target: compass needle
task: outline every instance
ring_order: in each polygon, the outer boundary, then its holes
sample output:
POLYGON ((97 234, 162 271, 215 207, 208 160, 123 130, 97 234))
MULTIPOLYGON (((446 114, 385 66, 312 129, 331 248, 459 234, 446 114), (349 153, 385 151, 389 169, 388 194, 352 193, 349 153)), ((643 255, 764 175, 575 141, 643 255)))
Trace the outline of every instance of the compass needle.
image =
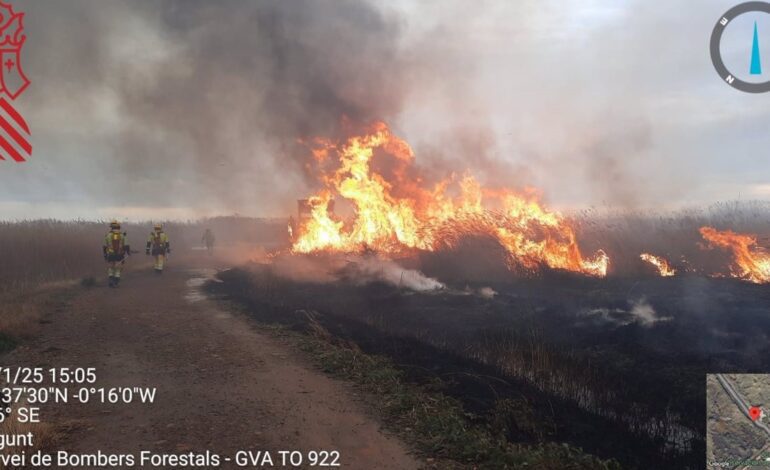
POLYGON ((759 44, 757 24, 755 20, 754 25, 753 39, 751 59, 750 74, 753 75, 762 75, 762 70, 760 56, 759 44))

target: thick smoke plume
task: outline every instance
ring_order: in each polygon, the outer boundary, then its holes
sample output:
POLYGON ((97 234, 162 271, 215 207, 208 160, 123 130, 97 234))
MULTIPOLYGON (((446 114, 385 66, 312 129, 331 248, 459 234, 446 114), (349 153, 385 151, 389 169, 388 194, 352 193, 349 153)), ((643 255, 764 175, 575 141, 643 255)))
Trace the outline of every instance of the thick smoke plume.
POLYGON ((133 204, 163 206, 224 207, 286 214, 297 197, 303 196, 314 181, 303 173, 308 152, 297 140, 318 135, 336 136, 344 119, 357 123, 393 118, 404 98, 404 81, 396 78, 410 71, 399 49, 400 27, 397 16, 366 2, 344 0, 252 1, 165 1, 135 2, 86 2, 26 3, 28 43, 25 58, 29 75, 49 78, 57 83, 37 83, 29 105, 32 122, 60 120, 56 109, 79 109, 83 114, 70 120, 71 129, 55 129, 62 134, 44 136, 48 141, 61 143, 56 153, 48 142, 35 152, 62 156, 70 148, 86 149, 92 166, 78 168, 95 176, 75 191, 108 205, 133 204), (78 139, 90 142, 78 147, 78 139), (113 188, 104 192, 105 181, 113 188))
POLYGON ((767 107, 751 96, 736 95, 714 73, 707 54, 707 37, 725 4, 710 0, 696 10, 681 2, 654 9, 640 0, 565 3, 554 0, 511 2, 384 2, 344 0, 156 0, 72 0, 49 2, 15 0, 13 5, 25 12, 26 43, 21 60, 32 84, 17 103, 32 128, 34 153, 29 165, 4 165, 0 174, 0 214, 5 218, 47 215, 68 218, 130 217, 189 218, 225 213, 285 216, 295 210, 294 201, 317 190, 305 166, 307 153, 298 139, 339 136, 347 122, 357 126, 381 118, 414 147, 426 179, 471 169, 483 184, 520 188, 531 185, 542 190, 545 202, 560 209, 594 205, 625 208, 676 207, 729 198, 767 196, 769 185, 757 175, 767 174, 759 155, 770 137, 745 133, 770 121, 767 107), (661 80, 661 70, 675 71, 661 80))

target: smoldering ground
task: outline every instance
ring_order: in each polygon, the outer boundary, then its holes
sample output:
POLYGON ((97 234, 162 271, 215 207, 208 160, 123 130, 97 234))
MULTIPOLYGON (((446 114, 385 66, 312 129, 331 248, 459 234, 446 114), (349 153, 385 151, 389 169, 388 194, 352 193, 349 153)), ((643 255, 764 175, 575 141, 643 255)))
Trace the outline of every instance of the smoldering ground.
POLYGON ((451 253, 424 254, 416 263, 423 274, 447 285, 445 289, 416 292, 386 273, 393 267, 403 272, 409 261, 353 268, 347 277, 344 269, 363 260, 334 255, 282 258, 273 263, 224 272, 217 288, 254 307, 253 314, 259 318, 299 328, 308 309, 335 335, 354 342, 366 351, 389 356, 407 371, 418 370, 454 378, 446 392, 464 401, 466 408, 487 417, 509 416, 498 402, 512 396, 548 397, 542 409, 556 420, 559 438, 601 456, 618 458, 628 468, 701 468, 705 442, 703 374, 713 371, 760 371, 767 368, 767 307, 770 303, 765 287, 733 279, 711 278, 690 274, 666 278, 648 275, 613 275, 600 279, 564 273, 543 273, 538 277, 515 276, 487 281, 467 279, 492 259, 479 256, 488 244, 451 253), (443 257, 461 260, 454 264, 441 262, 443 257), (470 385, 457 376, 473 378, 470 385), (478 295, 458 295, 462 291, 478 295))

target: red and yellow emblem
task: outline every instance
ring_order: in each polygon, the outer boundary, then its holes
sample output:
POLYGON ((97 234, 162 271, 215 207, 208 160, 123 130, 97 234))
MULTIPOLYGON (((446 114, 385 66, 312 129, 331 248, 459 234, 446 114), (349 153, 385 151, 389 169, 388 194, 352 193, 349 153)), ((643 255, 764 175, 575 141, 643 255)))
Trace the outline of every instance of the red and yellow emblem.
POLYGON ((0 161, 9 159, 19 162, 24 162, 32 153, 32 148, 30 142, 30 131, 26 122, 19 112, 12 106, 11 102, 20 96, 31 83, 24 73, 21 64, 21 51, 26 39, 23 29, 24 12, 14 12, 13 6, 0 0, 0 71, 0 95, 5 94, 11 101, 6 100, 6 96, 0 96, 0 161))

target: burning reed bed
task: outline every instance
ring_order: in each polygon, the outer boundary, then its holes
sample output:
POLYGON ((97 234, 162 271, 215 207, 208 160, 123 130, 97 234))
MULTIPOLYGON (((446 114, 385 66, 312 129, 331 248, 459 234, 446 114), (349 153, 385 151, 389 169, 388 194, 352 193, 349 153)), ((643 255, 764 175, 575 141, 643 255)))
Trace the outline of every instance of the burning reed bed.
POLYGON ((591 209, 573 213, 568 216, 582 244, 588 249, 603 248, 610 257, 610 275, 637 276, 650 272, 650 266, 639 259, 639 255, 646 252, 665 257, 682 273, 695 272, 704 274, 723 273, 731 262, 731 255, 728 251, 714 249, 707 244, 699 232, 701 227, 713 227, 756 236, 759 248, 770 245, 770 202, 748 200, 723 202, 700 208, 693 208, 665 212, 591 209))
MULTIPOLYGON (((770 295, 764 286, 742 281, 733 271, 735 253, 709 243, 701 234, 704 226, 753 234, 757 241, 751 252, 763 257, 765 236, 770 233, 770 203, 740 202, 666 214, 586 211, 566 217, 581 246, 589 252, 605 250, 611 260, 606 277, 588 276, 546 268, 512 269, 507 253, 494 236, 460 237, 441 250, 419 252, 410 258, 396 260, 406 270, 417 270, 443 287, 434 293, 418 293, 382 279, 360 280, 360 276, 303 278, 265 266, 227 276, 224 287, 229 295, 253 306, 262 320, 301 325, 290 313, 297 309, 318 311, 327 330, 370 353, 386 355, 419 381, 435 376, 448 382, 444 390, 490 426, 500 426, 511 441, 562 440, 604 458, 614 458, 630 468, 702 468, 705 445, 704 378, 708 371, 766 371, 770 350, 763 332, 770 330, 770 295), (664 278, 638 255, 647 251, 668 257, 678 274, 664 278)), ((322 250, 313 256, 320 260, 326 256, 322 250)))

